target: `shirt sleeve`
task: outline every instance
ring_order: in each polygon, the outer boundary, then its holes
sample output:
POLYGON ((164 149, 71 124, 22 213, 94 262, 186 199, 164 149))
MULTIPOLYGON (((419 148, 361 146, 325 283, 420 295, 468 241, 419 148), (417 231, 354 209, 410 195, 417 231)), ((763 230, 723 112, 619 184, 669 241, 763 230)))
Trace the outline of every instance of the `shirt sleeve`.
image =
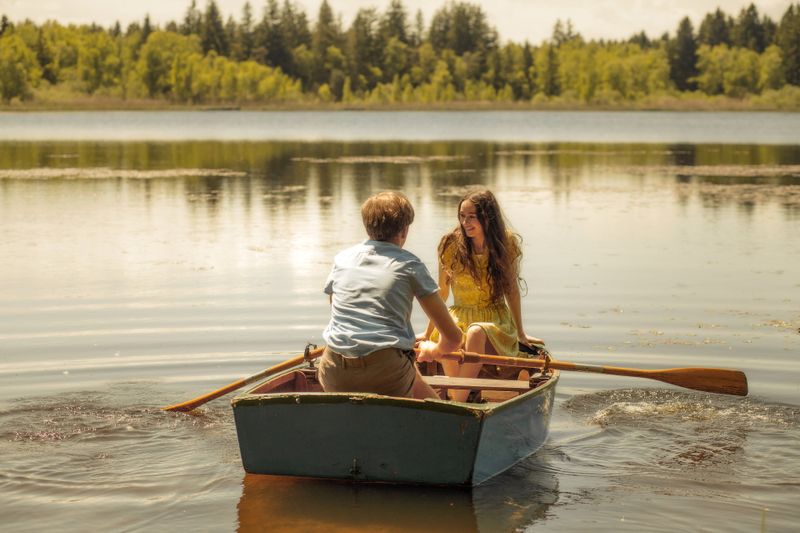
POLYGON ((325 294, 329 295, 333 295, 333 288, 334 276, 335 266, 329 274, 326 280, 325 285, 323 290, 325 294))
POLYGON ((415 297, 420 298, 427 296, 439 290, 438 283, 434 280, 426 266, 420 261, 415 261, 411 266, 412 289, 415 297))

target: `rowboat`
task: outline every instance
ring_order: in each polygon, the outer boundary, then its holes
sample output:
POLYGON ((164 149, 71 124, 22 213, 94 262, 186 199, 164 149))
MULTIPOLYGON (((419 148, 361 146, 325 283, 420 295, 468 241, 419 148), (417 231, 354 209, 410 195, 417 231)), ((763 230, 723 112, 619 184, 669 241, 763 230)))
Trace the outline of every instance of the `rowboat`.
POLYGON ((354 481, 453 486, 476 486, 507 470, 538 450, 546 440, 559 374, 558 370, 523 370, 513 379, 479 377, 474 379, 441 376, 441 366, 433 364, 423 364, 426 381, 444 398, 448 389, 468 389, 473 391, 467 402, 432 399, 421 400, 364 393, 324 393, 319 383, 313 359, 309 359, 268 378, 231 401, 243 466, 247 473, 338 479, 354 481))

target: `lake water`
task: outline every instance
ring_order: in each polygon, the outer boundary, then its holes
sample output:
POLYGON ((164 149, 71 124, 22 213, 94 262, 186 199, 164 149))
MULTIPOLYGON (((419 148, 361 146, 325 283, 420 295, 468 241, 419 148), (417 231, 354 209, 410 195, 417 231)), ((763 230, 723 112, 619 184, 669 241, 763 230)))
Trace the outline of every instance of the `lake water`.
MULTIPOLYGON (((800 516, 800 211, 800 115, 757 113, 257 113, 0 113, 0 522, 4 531, 78 530, 349 531, 794 531, 800 516), (524 239, 523 275, 528 286, 522 309, 527 332, 545 339, 554 357, 565 361, 641 368, 724 367, 745 370, 751 389, 747 399, 700 393, 638 379, 563 372, 549 441, 537 455, 475 490, 350 485, 243 474, 228 399, 214 400, 193 414, 163 413, 160 407, 197 396, 298 354, 308 342, 320 344, 329 309, 322 287, 335 252, 364 238, 357 208, 371 192, 401 189, 417 208, 407 245, 435 272, 437 239, 456 223, 457 200, 467 185, 482 184, 494 190, 511 224, 524 239)), ((417 309, 413 318, 418 331, 426 324, 417 309)))

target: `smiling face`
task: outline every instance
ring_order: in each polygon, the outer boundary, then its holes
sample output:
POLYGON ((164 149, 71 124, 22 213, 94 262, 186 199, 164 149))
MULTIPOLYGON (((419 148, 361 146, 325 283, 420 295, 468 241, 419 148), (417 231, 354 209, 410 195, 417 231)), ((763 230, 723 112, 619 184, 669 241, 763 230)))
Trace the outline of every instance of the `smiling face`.
POLYGON ((471 239, 476 240, 481 243, 484 241, 484 230, 478 218, 476 206, 471 200, 464 200, 459 207, 459 221, 465 234, 471 239))

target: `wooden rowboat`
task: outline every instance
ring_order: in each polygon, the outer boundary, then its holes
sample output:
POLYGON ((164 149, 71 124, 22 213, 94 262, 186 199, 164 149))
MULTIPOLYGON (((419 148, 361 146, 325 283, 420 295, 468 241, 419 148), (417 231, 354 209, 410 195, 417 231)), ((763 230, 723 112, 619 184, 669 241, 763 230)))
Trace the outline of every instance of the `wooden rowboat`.
POLYGON ((323 393, 318 381, 314 365, 312 359, 269 378, 233 400, 232 404, 243 466, 248 473, 343 479, 355 481, 462 486, 475 486, 506 470, 537 451, 547 439, 559 371, 539 372, 530 375, 524 370, 518 379, 470 379, 431 375, 424 377, 444 398, 446 389, 468 389, 476 391, 468 403, 434 399, 420 400, 361 393, 323 393))

